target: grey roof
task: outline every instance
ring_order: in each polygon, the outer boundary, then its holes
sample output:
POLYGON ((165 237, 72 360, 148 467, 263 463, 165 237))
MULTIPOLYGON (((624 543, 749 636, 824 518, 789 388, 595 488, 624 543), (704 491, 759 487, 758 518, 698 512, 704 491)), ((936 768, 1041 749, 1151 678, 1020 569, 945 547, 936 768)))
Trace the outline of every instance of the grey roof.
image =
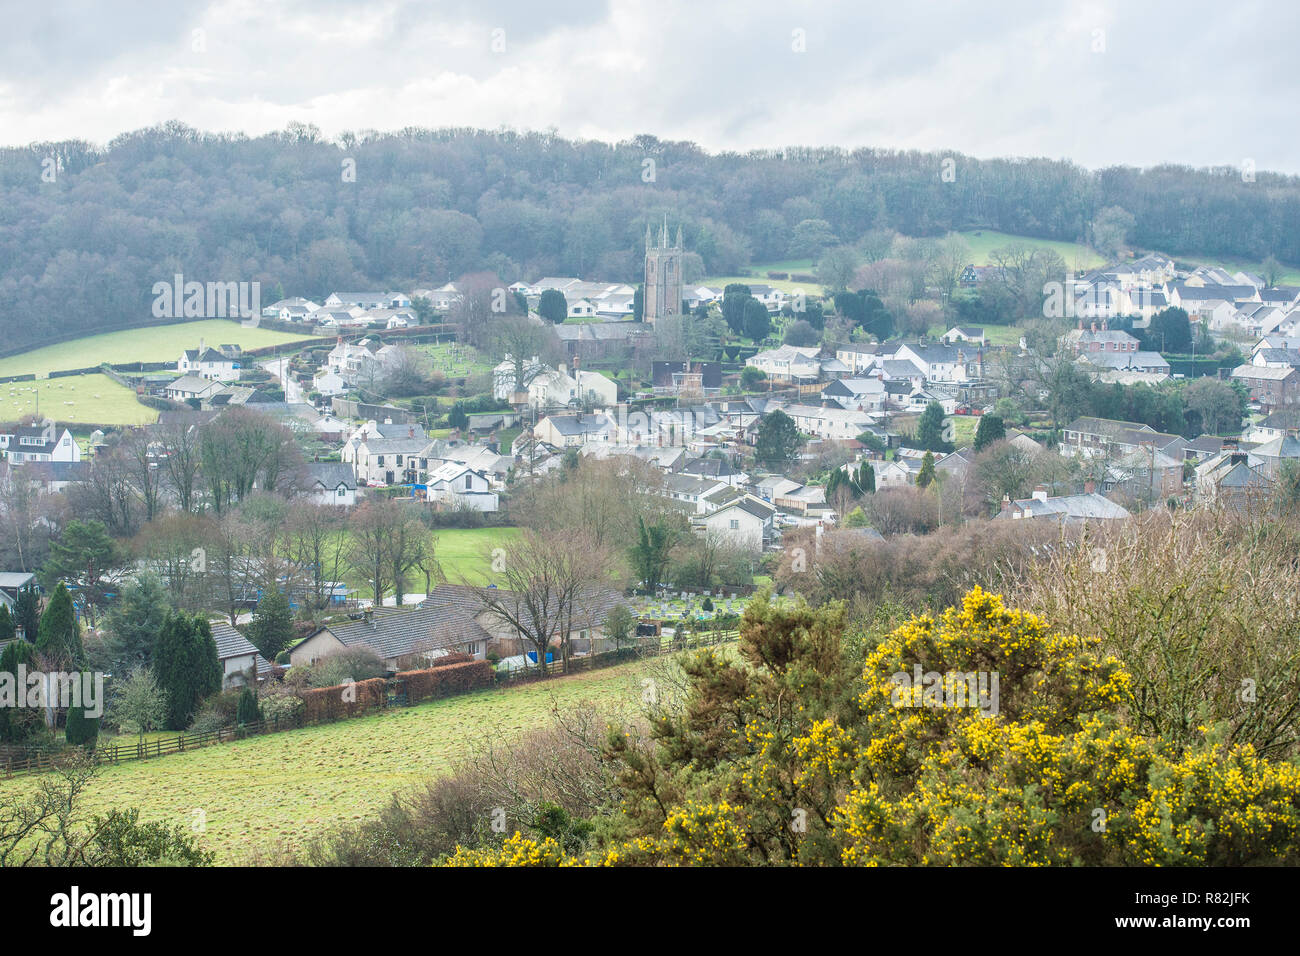
POLYGON ((356 481, 351 467, 346 464, 331 462, 313 462, 305 466, 305 481, 310 486, 318 485, 327 490, 335 490, 341 484, 352 490, 356 489, 356 481))
MULTIPOLYGON (((1129 517, 1129 512, 1123 507, 1096 493, 1049 497, 1044 500, 1032 498, 1013 501, 1015 508, 1028 513, 1026 517, 1056 517, 1068 520, 1099 519, 1119 519, 1129 517)), ((1004 511, 998 517, 1008 516, 1010 512, 1004 511)))
POLYGON ((260 674, 272 666, 244 636, 227 622, 218 620, 209 622, 212 635, 217 647, 218 658, 222 661, 251 654, 255 655, 255 663, 260 674))
POLYGON ((21 588, 34 581, 34 574, 27 572, 0 572, 0 588, 11 589, 16 589, 21 588))

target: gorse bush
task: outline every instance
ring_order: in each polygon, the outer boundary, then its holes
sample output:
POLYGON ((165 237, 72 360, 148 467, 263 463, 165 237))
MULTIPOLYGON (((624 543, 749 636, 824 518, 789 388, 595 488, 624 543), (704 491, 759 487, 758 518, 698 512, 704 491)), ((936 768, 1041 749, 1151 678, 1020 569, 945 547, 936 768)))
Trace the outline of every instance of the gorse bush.
POLYGON ((743 615, 739 660, 713 651, 699 653, 685 666, 690 685, 682 708, 653 714, 649 735, 612 727, 603 755, 616 768, 617 808, 595 820, 596 845, 572 854, 552 835, 520 828, 505 843, 463 847, 448 861, 456 865, 662 864, 745 865, 1234 865, 1300 862, 1300 766, 1268 760, 1250 743, 1234 742, 1227 721, 1201 726, 1185 742, 1143 732, 1126 713, 1136 679, 1100 638, 1069 633, 976 587, 941 615, 918 614, 866 646, 844 641, 844 606, 777 608, 760 596, 743 615), (964 674, 990 677, 982 699, 938 698, 900 678, 916 669, 945 676, 950 693, 964 674))

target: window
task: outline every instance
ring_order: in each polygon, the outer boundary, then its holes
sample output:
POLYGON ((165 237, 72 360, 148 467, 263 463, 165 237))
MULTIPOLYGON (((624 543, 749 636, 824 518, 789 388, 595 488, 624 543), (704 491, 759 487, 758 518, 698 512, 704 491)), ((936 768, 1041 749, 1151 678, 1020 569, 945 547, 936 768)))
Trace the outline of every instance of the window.
POLYGON ((737 519, 730 519, 729 526, 731 530, 739 530, 739 523, 737 519))
POLYGON ((347 492, 346 486, 341 484, 338 488, 337 493, 337 497, 345 497, 347 492))

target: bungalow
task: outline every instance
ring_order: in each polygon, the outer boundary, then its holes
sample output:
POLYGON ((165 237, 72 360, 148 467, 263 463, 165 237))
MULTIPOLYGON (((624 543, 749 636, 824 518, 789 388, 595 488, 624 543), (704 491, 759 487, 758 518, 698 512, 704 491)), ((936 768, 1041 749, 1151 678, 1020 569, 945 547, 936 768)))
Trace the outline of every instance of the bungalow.
POLYGON ((616 429, 615 423, 604 414, 578 415, 551 415, 544 418, 533 428, 535 438, 557 448, 575 447, 592 442, 611 442, 616 429))
POLYGON ((945 333, 943 337, 945 344, 961 342, 983 346, 987 344, 984 329, 980 327, 970 327, 954 326, 945 333))
POLYGON ((35 574, 27 572, 0 572, 0 605, 12 610, 17 600, 20 591, 29 587, 36 587, 35 574))
POLYGON ((210 622, 211 632, 217 647, 217 655, 223 671, 223 690, 244 686, 250 673, 258 680, 269 674, 272 666, 246 638, 226 621, 217 620, 210 622))
POLYGON ((1031 519, 1056 521, 1063 524, 1093 523, 1126 519, 1131 515, 1125 508, 1090 490, 1081 494, 1058 496, 1049 496, 1045 486, 1040 485, 1035 489, 1031 498, 1016 500, 1004 497, 1001 510, 994 520, 1010 520, 1031 519))

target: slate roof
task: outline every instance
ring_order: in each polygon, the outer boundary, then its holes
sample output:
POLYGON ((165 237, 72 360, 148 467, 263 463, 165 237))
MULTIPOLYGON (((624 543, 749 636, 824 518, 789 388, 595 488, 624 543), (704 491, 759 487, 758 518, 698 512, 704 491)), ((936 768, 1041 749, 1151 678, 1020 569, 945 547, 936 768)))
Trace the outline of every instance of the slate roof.
POLYGON ((254 654, 258 675, 270 670, 272 666, 246 638, 226 621, 210 621, 210 629, 217 648, 218 657, 221 662, 231 658, 254 654))

